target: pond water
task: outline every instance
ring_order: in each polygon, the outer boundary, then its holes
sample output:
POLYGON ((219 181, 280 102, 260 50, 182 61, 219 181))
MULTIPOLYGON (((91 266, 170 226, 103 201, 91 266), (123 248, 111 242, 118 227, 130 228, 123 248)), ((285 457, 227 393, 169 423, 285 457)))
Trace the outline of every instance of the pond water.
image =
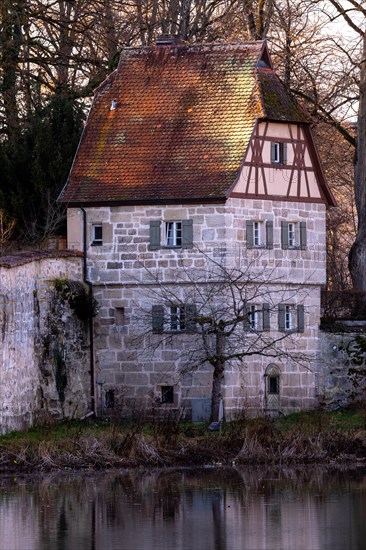
POLYGON ((239 468, 220 468, 138 471, 75 475, 52 475, 40 478, 0 478, 0 550, 206 550, 361 550, 366 548, 366 472, 363 468, 344 471, 332 471, 318 467, 309 466, 301 469, 239 468))

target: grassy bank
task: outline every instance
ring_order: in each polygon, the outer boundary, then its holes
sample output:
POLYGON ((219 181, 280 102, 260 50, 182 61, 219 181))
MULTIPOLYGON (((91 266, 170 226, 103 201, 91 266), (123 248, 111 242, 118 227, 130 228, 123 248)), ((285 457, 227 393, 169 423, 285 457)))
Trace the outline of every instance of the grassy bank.
POLYGON ((176 422, 172 419, 151 423, 140 421, 74 421, 50 424, 33 428, 27 431, 8 434, 0 437, 0 472, 6 473, 80 469, 100 469, 116 467, 159 466, 189 466, 207 464, 257 464, 261 463, 288 464, 318 462, 366 462, 366 435, 365 414, 361 411, 354 410, 329 413, 320 411, 296 414, 274 421, 259 419, 252 420, 244 419, 222 425, 220 432, 209 432, 206 425, 195 425, 176 422))

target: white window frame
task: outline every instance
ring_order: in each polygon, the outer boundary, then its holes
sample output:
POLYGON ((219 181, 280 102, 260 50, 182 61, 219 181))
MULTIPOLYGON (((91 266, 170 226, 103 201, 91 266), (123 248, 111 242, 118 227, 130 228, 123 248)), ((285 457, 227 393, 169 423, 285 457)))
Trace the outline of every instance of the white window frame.
POLYGON ((183 238, 183 224, 181 220, 177 220, 175 221, 165 221, 164 225, 165 229, 165 237, 164 241, 166 247, 171 248, 178 247, 182 248, 183 238))
POLYGON ((273 162, 277 164, 280 164, 281 162, 281 150, 280 143, 278 142, 274 142, 274 155, 273 162))
POLYGON ((248 317, 249 321, 249 326, 251 330, 256 331, 260 330, 261 326, 261 315, 262 309, 259 305, 255 304, 250 304, 249 307, 248 317))
POLYGON ((169 325, 170 323, 169 330, 172 332, 182 332, 186 330, 186 312, 184 306, 170 306, 170 318, 169 325))
POLYGON ((284 325, 285 331, 290 331, 293 329, 294 325, 294 308, 293 306, 289 304, 285 304, 285 312, 284 325))
POLYGON ((263 222, 257 221, 253 221, 253 246, 257 248, 262 246, 263 222))
POLYGON ((93 223, 92 226, 92 242, 91 244, 95 246, 99 246, 103 244, 103 224, 101 223, 93 223), (101 234, 100 237, 97 237, 97 231, 99 231, 99 229, 101 234))
POLYGON ((298 248, 299 246, 299 226, 297 222, 289 222, 288 225, 288 247, 291 248, 298 248))

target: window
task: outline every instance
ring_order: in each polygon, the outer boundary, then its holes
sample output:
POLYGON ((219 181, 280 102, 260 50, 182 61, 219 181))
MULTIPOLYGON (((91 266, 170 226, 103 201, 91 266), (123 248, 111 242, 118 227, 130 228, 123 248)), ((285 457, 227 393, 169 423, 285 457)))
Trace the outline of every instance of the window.
POLYGON ((170 330, 174 332, 179 332, 184 331, 186 327, 185 318, 185 307, 183 306, 171 306, 170 309, 170 330))
POLYGON ((288 244, 289 248, 294 248, 297 246, 295 230, 295 224, 291 222, 289 223, 288 224, 288 244))
POLYGON ((115 391, 111 389, 109 390, 107 390, 105 394, 105 404, 106 408, 108 408, 113 409, 115 405, 115 391))
POLYGON ((264 248, 273 249, 273 222, 270 220, 265 221, 260 221, 246 220, 247 242, 247 248, 264 248))
POLYGON ((103 228, 102 224, 93 224, 92 227, 92 242, 91 244, 95 246, 104 244, 103 243, 103 228))
POLYGON ((278 309, 278 320, 279 330, 285 332, 304 332, 304 308, 303 304, 294 305, 292 304, 279 304, 278 309))
POLYGON ((182 304, 178 305, 171 305, 165 309, 163 305, 152 305, 152 327, 153 333, 174 332, 178 333, 181 332, 192 333, 196 331, 196 308, 195 304, 182 304))
POLYGON ((292 311, 292 307, 289 305, 285 305, 285 327, 284 327, 286 331, 290 331, 293 327, 292 311))
POLYGON ((150 220, 150 250, 156 250, 162 247, 175 248, 193 248, 193 220, 164 221, 162 225, 161 220, 150 220), (163 239, 161 234, 163 226, 163 239))
POLYGON ((116 307, 115 310, 115 324, 119 326, 125 326, 125 308, 123 307, 116 307))
POLYGON ((174 387, 172 386, 161 386, 161 403, 170 404, 174 403, 174 387))
POLYGON ((307 241, 306 222, 281 221, 281 245, 283 249, 300 249, 305 250, 307 246, 307 241))
POLYGON ((249 319, 249 323, 250 329, 254 330, 258 330, 260 325, 260 318, 259 320, 260 315, 260 311, 258 310, 258 306, 254 305, 250 305, 249 308, 249 313, 248 315, 249 319))
POLYGON ((279 376, 268 376, 268 394, 273 394, 278 395, 279 393, 279 376))
POLYGON ((248 320, 245 324, 250 331, 270 331, 270 308, 268 303, 262 305, 256 304, 248 304, 247 307, 248 320))
POLYGON ((165 223, 165 245, 168 247, 182 247, 182 221, 169 221, 165 223))
POLYGON ((257 247, 261 245, 261 226, 260 222, 253 222, 253 241, 254 247, 257 247))
POLYGON ((287 144, 282 142, 272 142, 271 145, 271 163, 274 164, 286 164, 287 162, 287 144))

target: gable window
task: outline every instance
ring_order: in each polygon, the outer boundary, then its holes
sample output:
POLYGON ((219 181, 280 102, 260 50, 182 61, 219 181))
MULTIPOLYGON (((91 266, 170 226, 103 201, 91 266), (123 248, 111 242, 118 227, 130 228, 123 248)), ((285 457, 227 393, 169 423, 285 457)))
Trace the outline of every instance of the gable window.
POLYGON ((93 224, 92 227, 92 240, 91 244, 95 246, 102 245, 103 243, 103 225, 101 224, 93 224))
POLYGON ((285 221, 281 221, 281 245, 283 249, 300 249, 305 250, 307 246, 307 239, 306 222, 285 221))
POLYGON ((174 403, 174 387, 172 386, 161 386, 161 403, 170 404, 174 403))
POLYGON ((180 332, 185 330, 186 326, 185 317, 186 317, 185 312, 185 306, 171 306, 170 309, 170 330, 174 332, 180 332))
POLYGON ((266 303, 261 305, 259 304, 247 304, 247 321, 245 325, 248 330, 256 332, 261 331, 270 331, 270 305, 266 303))
POLYGON ((160 220, 150 220, 150 242, 149 246, 150 250, 156 250, 162 248, 193 248, 193 221, 188 219, 189 220, 166 221, 162 223, 160 220))
POLYGON ((293 304, 279 304, 278 309, 278 322, 279 330, 285 332, 304 332, 304 308, 303 304, 298 304, 297 306, 293 304))
POLYGON ((169 221, 165 223, 165 246, 170 247, 182 247, 182 221, 169 221))
POLYGON ((271 142, 271 163, 274 164, 286 164, 287 162, 287 144, 282 142, 271 142))
POLYGON ((247 244, 247 248, 262 248, 273 249, 273 220, 262 221, 252 220, 246 220, 247 244))

